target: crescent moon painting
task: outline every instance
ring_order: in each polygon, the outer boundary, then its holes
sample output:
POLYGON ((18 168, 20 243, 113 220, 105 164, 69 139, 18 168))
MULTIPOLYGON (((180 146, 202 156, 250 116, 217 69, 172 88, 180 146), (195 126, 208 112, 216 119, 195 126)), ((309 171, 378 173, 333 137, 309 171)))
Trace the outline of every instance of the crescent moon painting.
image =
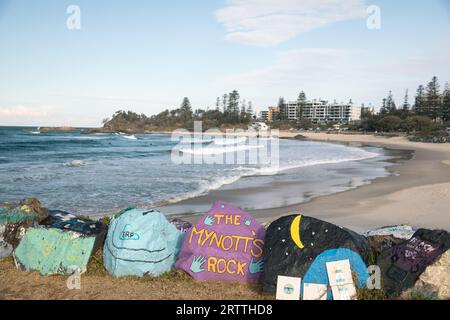
POLYGON ((301 249, 305 248, 304 247, 303 243, 301 242, 300 235, 300 226, 302 215, 297 215, 299 216, 295 217, 291 224, 290 230, 291 236, 292 239, 297 246, 301 249))

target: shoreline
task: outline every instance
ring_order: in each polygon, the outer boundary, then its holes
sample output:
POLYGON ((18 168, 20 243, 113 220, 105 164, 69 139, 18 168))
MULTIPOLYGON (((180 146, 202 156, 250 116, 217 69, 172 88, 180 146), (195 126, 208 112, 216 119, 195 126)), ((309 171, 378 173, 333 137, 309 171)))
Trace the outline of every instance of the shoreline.
POLYGON ((412 159, 397 164, 387 169, 397 175, 394 175, 375 179, 369 184, 351 190, 315 198, 308 202, 300 205, 302 213, 340 225, 358 231, 389 225, 400 224, 408 224, 418 227, 434 228, 450 230, 450 217, 447 213, 450 203, 450 144, 430 144, 410 141, 402 137, 387 138, 370 135, 356 135, 313 133, 302 133, 308 140, 338 143, 360 144, 401 150, 410 150, 415 152, 412 159))
MULTIPOLYGON (((279 138, 293 139, 300 134, 305 137, 305 141, 313 141, 344 144, 350 146, 369 146, 413 153, 412 159, 396 161, 392 166, 386 168, 392 175, 385 177, 375 178, 367 184, 351 189, 326 195, 320 195, 304 202, 281 207, 266 209, 248 210, 261 222, 269 222, 285 215, 300 213, 320 219, 360 232, 370 229, 389 225, 408 224, 417 227, 434 228, 450 230, 450 218, 447 214, 450 203, 450 144, 434 144, 408 141, 405 137, 387 137, 362 134, 335 134, 304 132, 294 132, 280 131, 279 138)), ((173 215, 194 223, 199 214, 173 215)), ((168 132, 159 132, 160 135, 168 132)))

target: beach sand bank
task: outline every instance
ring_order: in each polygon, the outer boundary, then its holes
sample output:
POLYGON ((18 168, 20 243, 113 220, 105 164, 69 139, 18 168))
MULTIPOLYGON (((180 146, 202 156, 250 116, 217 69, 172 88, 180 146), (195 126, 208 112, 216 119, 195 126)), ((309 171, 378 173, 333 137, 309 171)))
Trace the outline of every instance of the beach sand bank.
MULTIPOLYGON (((394 165, 386 168, 393 174, 387 177, 377 178, 370 183, 347 191, 316 197, 307 202, 281 207, 257 210, 248 210, 261 222, 272 221, 284 215, 301 213, 340 225, 360 232, 372 228, 397 224, 409 224, 417 227, 450 229, 450 216, 447 212, 450 207, 450 144, 440 144, 413 142, 408 140, 404 137, 389 137, 361 134, 334 134, 307 132, 279 131, 279 138, 294 138, 299 135, 309 140, 333 143, 342 143, 352 146, 374 146, 396 151, 410 151, 413 155, 411 159, 397 161, 394 165)), ((197 204, 202 200, 198 199, 189 199, 180 203, 197 204)), ((182 216, 191 222, 197 221, 198 215, 182 216)), ((217 190, 210 196, 219 196, 221 190, 217 190)), ((241 136, 246 133, 236 133, 231 135, 241 136)))
MULTIPOLYGON (((358 143, 402 150, 414 150, 414 158, 387 168, 397 175, 376 179, 370 184, 352 190, 316 198, 311 201, 289 209, 288 213, 299 209, 304 214, 328 221, 359 231, 375 227, 397 224, 408 224, 420 227, 450 229, 450 217, 448 213, 450 206, 450 144, 429 144, 409 141, 403 137, 397 137, 389 138, 380 136, 366 135, 334 134, 301 132, 306 138, 312 140, 353 144, 358 143)), ((284 132, 279 136, 292 137, 297 134, 284 132)))
MULTIPOLYGON (((306 137, 313 140, 343 143, 373 145, 394 149, 415 151, 412 160, 404 160, 388 168, 397 175, 376 179, 372 183, 348 191, 315 198, 306 203, 286 207, 263 210, 252 212, 260 221, 272 220, 286 214, 299 213, 312 216, 360 231, 379 226, 404 223, 422 227, 450 229, 450 216, 447 211, 450 206, 450 145, 412 143, 403 138, 388 138, 360 135, 330 135, 318 133, 301 133, 306 137)), ((13 259, 0 259, 0 299, 86 299, 90 300, 103 299, 205 299, 273 299, 274 297, 261 293, 260 285, 252 285, 229 283, 216 283, 196 282, 183 272, 174 272, 165 277, 153 278, 148 277, 142 278, 131 277, 115 278, 110 276, 100 267, 98 262, 94 262, 95 266, 88 266, 88 273, 82 276, 81 290, 68 290, 66 285, 67 277, 59 276, 43 277, 35 272, 27 273, 16 270, 13 259)), ((298 134, 284 131, 279 136, 289 138, 298 134)), ((190 217, 194 222, 198 217, 190 217)))

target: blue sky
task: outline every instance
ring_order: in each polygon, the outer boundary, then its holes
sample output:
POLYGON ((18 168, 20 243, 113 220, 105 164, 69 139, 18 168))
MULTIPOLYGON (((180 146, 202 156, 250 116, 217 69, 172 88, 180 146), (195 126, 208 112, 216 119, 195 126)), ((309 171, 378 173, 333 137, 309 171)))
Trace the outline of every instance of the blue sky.
POLYGON ((115 1, 86 0, 52 1, 0 0, 0 125, 56 125, 99 126, 102 119, 119 109, 129 109, 148 114, 179 106, 183 97, 188 96, 195 108, 215 107, 216 97, 236 89, 259 110, 277 103, 279 95, 293 101, 301 90, 305 90, 307 97, 363 103, 377 106, 391 88, 397 103, 401 103, 406 88, 412 97, 418 85, 429 81, 433 75, 439 76, 442 86, 450 79, 450 1, 442 0, 415 1, 313 0, 201 0, 147 1, 143 0, 115 1), (366 7, 377 4, 381 14, 381 30, 371 30, 366 27, 367 14, 366 7), (77 5, 81 11, 81 30, 69 30, 65 24, 70 15, 66 12, 68 5, 77 5))

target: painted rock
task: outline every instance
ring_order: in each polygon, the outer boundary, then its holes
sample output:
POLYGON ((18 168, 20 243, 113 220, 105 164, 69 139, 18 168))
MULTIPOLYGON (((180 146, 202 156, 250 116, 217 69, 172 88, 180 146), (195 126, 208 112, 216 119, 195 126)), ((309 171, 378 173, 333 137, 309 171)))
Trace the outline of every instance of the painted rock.
POLYGON ((26 232, 19 245, 14 252, 14 257, 18 268, 24 271, 37 271, 42 275, 61 274, 65 275, 70 274, 77 270, 81 273, 85 272, 89 260, 94 246, 95 237, 85 237, 78 233, 70 231, 65 231, 53 228, 29 228, 26 232))
POLYGON ((115 276, 121 276, 132 275, 141 276, 146 275, 157 276, 167 272, 171 271, 178 256, 183 241, 184 233, 171 224, 162 213, 154 210, 138 209, 131 208, 122 212, 112 220, 108 232, 105 242, 103 254, 104 258, 104 265, 108 272, 115 276))
MULTIPOLYGON (((304 278, 308 270, 308 278, 311 283, 323 284, 326 280, 325 263, 331 261, 330 257, 340 260, 348 259, 355 262, 351 267, 359 270, 363 269, 361 263, 366 264, 369 254, 369 247, 366 239, 355 232, 318 219, 301 215, 292 215, 282 217, 271 223, 266 233, 263 284, 263 290, 270 293, 276 293, 276 284, 278 275, 304 278), (345 249, 349 250, 328 251, 332 249, 345 249), (309 271, 314 261, 315 262, 313 270, 309 271), (326 253, 319 258, 320 254, 326 253)), ((361 275, 361 282, 364 282, 365 276, 361 275)))
POLYGON ((419 229, 414 234, 412 238, 383 252, 378 258, 377 263, 381 268, 382 282, 382 288, 388 295, 395 296, 399 295, 405 290, 412 287, 426 268, 441 256, 446 251, 450 248, 450 235, 447 231, 441 230, 435 230, 419 229))
POLYGON ((218 201, 213 206, 186 234, 181 252, 176 267, 187 272, 196 280, 249 282, 259 279, 263 270, 263 257, 265 229, 250 214, 222 201, 218 201))

